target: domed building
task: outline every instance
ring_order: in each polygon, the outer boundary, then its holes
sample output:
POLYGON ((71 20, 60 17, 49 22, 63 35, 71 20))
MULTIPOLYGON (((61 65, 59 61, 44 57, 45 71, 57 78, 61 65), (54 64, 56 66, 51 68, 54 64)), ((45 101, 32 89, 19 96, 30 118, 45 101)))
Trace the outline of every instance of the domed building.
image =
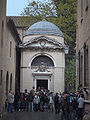
POLYGON ((65 52, 64 37, 63 33, 60 30, 56 25, 52 23, 45 20, 41 20, 43 21, 37 22, 29 27, 29 28, 25 33, 23 37, 23 42, 20 46, 21 50, 21 70, 20 91, 23 92, 26 88, 29 92, 31 90, 34 85, 35 89, 38 89, 38 87, 43 87, 44 89, 48 89, 53 92, 59 92, 57 91, 63 92, 64 90, 64 81, 65 63, 65 52))

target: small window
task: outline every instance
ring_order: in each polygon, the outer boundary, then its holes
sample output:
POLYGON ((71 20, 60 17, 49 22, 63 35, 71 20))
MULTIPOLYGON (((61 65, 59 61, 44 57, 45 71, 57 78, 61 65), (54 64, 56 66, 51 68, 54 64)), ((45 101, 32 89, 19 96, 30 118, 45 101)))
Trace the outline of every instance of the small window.
POLYGON ((83 0, 81 0, 81 24, 83 20, 83 0))
POLYGON ((3 48, 3 38, 4 26, 4 21, 2 21, 2 25, 1 32, 1 48, 3 48))
POLYGON ((9 78, 9 74, 7 70, 6 79, 6 96, 8 93, 8 86, 9 78))
POLYGON ((1 69, 0 81, 0 85, 2 85, 2 71, 1 69))
POLYGON ((88 0, 86 0, 86 12, 88 9, 88 0))
POLYGON ((81 17, 83 17, 83 0, 81 0, 81 17))
POLYGON ((12 73, 10 76, 10 90, 12 90, 12 73))
POLYGON ((88 87, 89 81, 89 73, 88 75, 89 71, 89 67, 88 69, 89 65, 88 67, 89 62, 88 55, 88 49, 87 47, 86 54, 86 84, 88 87))
POLYGON ((80 69, 81 73, 80 80, 80 84, 83 84, 83 56, 81 56, 81 65, 80 69))
POLYGON ((10 40, 10 56, 11 58, 12 50, 12 42, 10 40))

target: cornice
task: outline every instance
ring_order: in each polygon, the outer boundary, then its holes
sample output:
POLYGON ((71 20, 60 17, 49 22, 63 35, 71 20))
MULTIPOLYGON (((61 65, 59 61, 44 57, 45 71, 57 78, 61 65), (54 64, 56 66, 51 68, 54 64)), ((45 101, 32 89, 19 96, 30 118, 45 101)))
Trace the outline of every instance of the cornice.
POLYGON ((25 47, 20 49, 23 51, 27 51, 28 50, 32 51, 36 51, 47 52, 45 51, 52 52, 57 52, 64 51, 64 48, 56 47, 42 47, 44 48, 40 47, 25 47))

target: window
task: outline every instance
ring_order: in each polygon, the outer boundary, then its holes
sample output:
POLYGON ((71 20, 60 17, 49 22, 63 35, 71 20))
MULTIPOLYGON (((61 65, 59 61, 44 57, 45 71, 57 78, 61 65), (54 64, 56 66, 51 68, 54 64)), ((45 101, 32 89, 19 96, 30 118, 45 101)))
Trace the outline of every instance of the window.
POLYGON ((81 0, 81 24, 83 20, 83 0, 81 0))
POLYGON ((83 0, 81 0, 81 17, 83 17, 83 0))
POLYGON ((8 86, 9 74, 7 70, 6 79, 6 96, 8 93, 8 86))
POLYGON ((88 48, 86 51, 86 86, 88 86, 89 79, 88 70, 89 69, 88 66, 89 68, 88 63, 88 48))
POLYGON ((86 86, 86 80, 87 82, 86 77, 86 61, 87 63, 86 58, 86 47, 87 47, 85 42, 83 47, 84 49, 84 86, 86 86))
POLYGON ((78 53, 79 59, 79 84, 80 86, 81 74, 81 58, 80 53, 81 55, 80 51, 80 49, 78 53))
POLYGON ((10 56, 11 58, 11 54, 12 46, 12 42, 10 40, 10 56))
POLYGON ((0 80, 0 85, 2 85, 2 71, 1 69, 0 80))
POLYGON ((37 57, 32 61, 31 66, 39 66, 42 62, 45 63, 46 66, 54 66, 54 64, 52 60, 52 59, 47 56, 43 55, 41 55, 37 57))
POLYGON ((12 90, 12 73, 10 76, 10 90, 12 90))
POLYGON ((86 12, 88 9, 88 0, 86 0, 86 12))
POLYGON ((2 21, 2 25, 1 32, 1 48, 3 48, 3 38, 4 26, 4 21, 2 21))
POLYGON ((83 56, 81 56, 81 68, 80 69, 81 73, 80 76, 81 74, 80 80, 80 84, 83 84, 83 56))

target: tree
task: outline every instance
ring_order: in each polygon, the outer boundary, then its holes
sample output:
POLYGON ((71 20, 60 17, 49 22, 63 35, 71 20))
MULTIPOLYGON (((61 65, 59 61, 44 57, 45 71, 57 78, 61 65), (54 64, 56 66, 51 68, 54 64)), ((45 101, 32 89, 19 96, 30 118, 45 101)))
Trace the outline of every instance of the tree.
POLYGON ((28 5, 24 10, 22 13, 23 16, 27 16, 36 17, 34 18, 40 20, 44 17, 42 16, 46 16, 46 19, 51 22, 57 25, 63 33, 65 37, 65 45, 66 43, 69 47, 69 53, 66 57, 66 64, 65 77, 66 83, 67 85, 75 83, 76 76, 75 75, 75 67, 76 69, 75 64, 76 66, 75 61, 75 57, 76 49, 75 51, 76 43, 76 8, 77 0, 51 0, 47 3, 37 2, 34 1, 28 4, 28 5))
POLYGON ((26 16, 32 16, 36 17, 37 16, 41 18, 44 18, 42 17, 47 15, 50 16, 54 16, 55 12, 54 7, 52 4, 53 3, 48 2, 48 3, 37 2, 33 1, 34 2, 30 2, 26 8, 24 8, 24 10, 21 14, 21 15, 26 16))
POLYGON ((57 16, 57 23, 59 24, 57 24, 64 34, 65 36, 65 40, 66 44, 70 45, 69 46, 69 55, 68 55, 69 57, 67 58, 71 59, 75 56, 76 50, 75 52, 76 40, 76 8, 77 0, 52 0, 54 5, 55 5, 55 7, 57 14, 56 12, 57 16))
POLYGON ((73 85, 74 86, 76 82, 76 59, 75 58, 71 60, 67 60, 67 63, 65 71, 65 82, 67 86, 67 88, 71 85, 72 86, 73 85))
POLYGON ((67 55, 67 59, 73 59, 73 58, 75 55, 76 38, 76 1, 78 0, 51 0, 47 3, 37 2, 34 1, 28 4, 28 5, 21 14, 21 15, 25 16, 29 16, 37 18, 39 20, 40 20, 44 17, 42 16, 46 16, 46 19, 51 22, 57 25, 64 34, 65 38, 65 45, 66 43, 69 47, 69 54, 67 55))

